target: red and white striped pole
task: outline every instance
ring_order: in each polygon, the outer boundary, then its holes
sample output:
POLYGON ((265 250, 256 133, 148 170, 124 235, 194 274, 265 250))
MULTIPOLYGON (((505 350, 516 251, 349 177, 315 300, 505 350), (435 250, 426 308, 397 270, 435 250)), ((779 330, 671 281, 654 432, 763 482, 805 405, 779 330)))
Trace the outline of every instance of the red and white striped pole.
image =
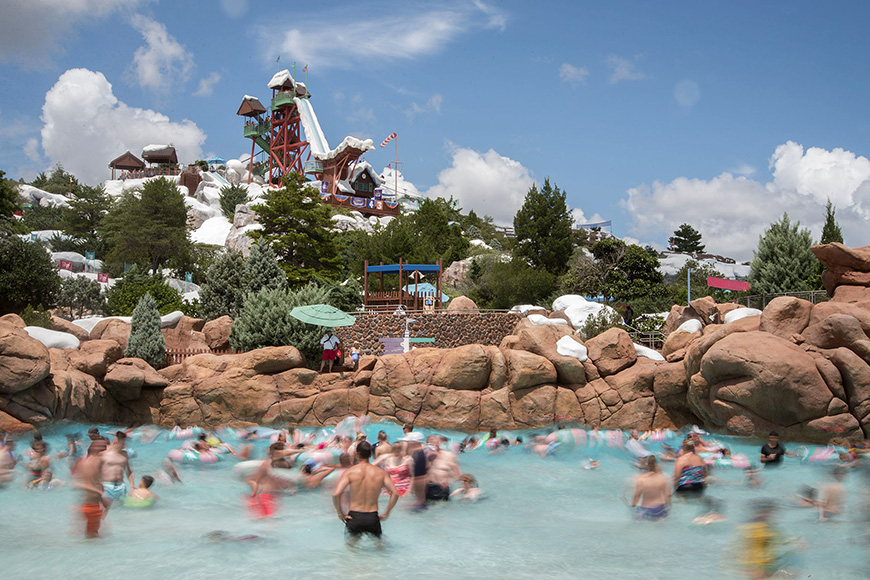
POLYGON ((395 140, 395 159, 393 167, 394 173, 394 188, 395 200, 398 204, 398 196, 397 181, 398 177, 397 173, 398 169, 397 138, 397 134, 394 132, 389 135, 380 145, 381 148, 385 147, 391 140, 395 140))

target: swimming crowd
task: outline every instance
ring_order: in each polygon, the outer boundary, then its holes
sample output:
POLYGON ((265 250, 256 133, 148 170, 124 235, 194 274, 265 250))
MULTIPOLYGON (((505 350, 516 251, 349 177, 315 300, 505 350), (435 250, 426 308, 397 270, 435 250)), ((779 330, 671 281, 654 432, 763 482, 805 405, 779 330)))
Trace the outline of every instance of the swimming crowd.
MULTIPOLYGON (((202 430, 174 428, 167 436, 187 441, 170 453, 157 473, 134 480, 127 442, 129 435, 146 444, 167 433, 153 426, 133 427, 104 436, 95 426, 89 430, 87 447, 73 435, 67 435, 67 447, 52 455, 41 435, 35 434, 24 455, 17 454, 13 437, 3 436, 0 448, 0 487, 12 483, 18 464, 28 471, 24 486, 49 491, 67 483, 55 477, 52 461, 67 461, 75 487, 81 492, 80 510, 86 538, 98 538, 101 523, 115 502, 134 508, 150 507, 160 499, 151 489, 155 479, 166 485, 181 481, 178 463, 211 463, 231 454, 239 459, 232 472, 249 486, 248 508, 253 518, 275 517, 282 495, 323 488, 331 494, 338 518, 344 523, 350 544, 366 533, 381 539, 381 525, 401 497, 410 497, 413 512, 425 511, 431 503, 454 500, 475 501, 485 497, 473 475, 461 471, 459 455, 479 448, 495 455, 518 445, 543 458, 558 453, 560 448, 599 443, 624 448, 640 470, 628 502, 638 521, 656 521, 669 517, 673 497, 702 506, 704 511, 692 523, 706 525, 725 520, 717 501, 704 493, 719 480, 711 474, 718 467, 742 468, 747 487, 760 485, 760 470, 746 455, 733 455, 726 446, 701 438, 706 433, 695 427, 680 442, 674 432, 630 432, 626 441, 622 432, 560 428, 547 435, 532 435, 527 443, 507 432, 493 431, 454 442, 439 434, 426 436, 405 424, 402 437, 392 443, 384 430, 370 443, 363 431, 367 418, 347 418, 328 439, 290 427, 284 430, 259 428, 202 430), (265 459, 250 459, 256 439, 269 438, 265 459), (674 463, 671 476, 664 474, 662 464, 674 463), (237 437, 236 449, 220 437, 237 437), (379 510, 379 498, 388 497, 386 510, 379 510), (677 449, 665 441, 679 442, 677 449)), ((818 510, 819 521, 837 518, 844 510, 846 490, 843 482, 849 470, 861 466, 870 454, 870 443, 836 440, 811 455, 804 447, 788 452, 774 431, 759 452, 758 462, 767 469, 782 465, 784 456, 832 463, 831 480, 820 489, 804 488, 794 503, 818 510)), ((752 521, 742 527, 741 565, 749 578, 768 578, 786 566, 787 540, 774 523, 777 505, 759 501, 752 521)), ((591 459, 583 467, 596 470, 600 463, 591 459)))

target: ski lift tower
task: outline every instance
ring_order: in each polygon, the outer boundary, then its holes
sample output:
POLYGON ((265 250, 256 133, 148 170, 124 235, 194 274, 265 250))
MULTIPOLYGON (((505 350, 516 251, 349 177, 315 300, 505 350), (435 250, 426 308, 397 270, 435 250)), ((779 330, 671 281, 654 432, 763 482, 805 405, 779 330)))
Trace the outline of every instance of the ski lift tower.
POLYGON ((242 103, 237 111, 237 115, 246 117, 243 136, 252 140, 252 145, 248 171, 248 183, 250 183, 252 174, 257 171, 261 176, 265 170, 265 161, 271 149, 268 139, 271 128, 271 121, 263 104, 255 97, 245 95, 242 103), (258 145, 260 149, 260 153, 255 152, 258 145))
POLYGON ((302 136, 300 114, 296 99, 310 96, 304 84, 295 81, 287 69, 274 74, 268 85, 272 90, 269 142, 269 157, 268 184, 274 186, 280 186, 283 176, 293 171, 304 176, 304 165, 310 156, 310 145, 302 136))

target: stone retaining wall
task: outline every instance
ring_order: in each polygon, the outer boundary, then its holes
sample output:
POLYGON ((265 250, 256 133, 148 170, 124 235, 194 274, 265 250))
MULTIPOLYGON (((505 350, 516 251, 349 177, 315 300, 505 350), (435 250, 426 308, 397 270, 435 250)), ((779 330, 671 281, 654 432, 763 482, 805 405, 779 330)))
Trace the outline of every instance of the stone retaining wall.
MULTIPOLYGON (((438 312, 434 313, 415 313, 409 316, 416 320, 409 325, 410 338, 435 338, 435 343, 423 343, 416 346, 443 348, 453 348, 470 344, 491 345, 498 346, 504 337, 512 334, 522 315, 515 313, 457 313, 438 312)), ((383 345, 378 339, 391 337, 398 338, 404 337, 405 327, 405 317, 384 313, 370 313, 357 316, 356 323, 350 327, 337 328, 336 333, 347 352, 357 342, 363 354, 383 355, 383 345)))

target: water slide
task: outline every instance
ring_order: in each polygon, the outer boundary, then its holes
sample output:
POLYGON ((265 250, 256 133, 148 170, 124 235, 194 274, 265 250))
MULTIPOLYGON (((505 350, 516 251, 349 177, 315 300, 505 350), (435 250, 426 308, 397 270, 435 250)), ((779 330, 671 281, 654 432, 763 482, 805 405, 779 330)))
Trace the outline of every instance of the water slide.
POLYGON ((318 154, 322 155, 327 153, 331 150, 324 134, 320 126, 316 115, 308 99, 293 98, 299 111, 302 125, 305 133, 306 139, 309 142, 312 154, 318 154))
POLYGON ((217 173, 215 172, 208 172, 221 187, 229 186, 231 185, 227 180, 217 173))

